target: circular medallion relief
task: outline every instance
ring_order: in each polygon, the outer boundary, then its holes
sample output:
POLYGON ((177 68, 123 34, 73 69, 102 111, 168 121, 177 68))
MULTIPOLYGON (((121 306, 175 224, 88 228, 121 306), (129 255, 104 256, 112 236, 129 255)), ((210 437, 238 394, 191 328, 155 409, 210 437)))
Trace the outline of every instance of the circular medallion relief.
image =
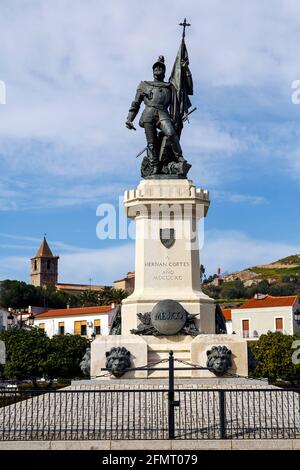
POLYGON ((168 299, 158 302, 153 308, 151 314, 151 321, 153 326, 163 335, 173 335, 179 332, 184 326, 186 322, 187 315, 184 309, 181 304, 173 300, 168 299))

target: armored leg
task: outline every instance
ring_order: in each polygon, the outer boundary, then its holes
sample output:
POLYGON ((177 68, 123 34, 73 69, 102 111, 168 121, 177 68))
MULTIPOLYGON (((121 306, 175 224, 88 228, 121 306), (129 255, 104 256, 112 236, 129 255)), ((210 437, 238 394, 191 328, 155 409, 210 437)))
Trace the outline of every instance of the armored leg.
POLYGON ((178 161, 185 161, 185 160, 182 154, 182 149, 180 144, 179 139, 176 133, 169 137, 171 144, 172 149, 174 154, 178 161))
POLYGON ((172 123, 171 120, 162 120, 160 123, 160 128, 164 134, 165 135, 167 136, 170 142, 172 149, 173 152, 175 156, 178 161, 185 161, 185 160, 182 154, 182 151, 178 136, 172 123))
POLYGON ((151 123, 145 123, 144 126, 147 142, 147 153, 149 161, 150 164, 153 169, 153 174, 156 174, 158 171, 158 164, 157 139, 157 134, 155 126, 151 123))

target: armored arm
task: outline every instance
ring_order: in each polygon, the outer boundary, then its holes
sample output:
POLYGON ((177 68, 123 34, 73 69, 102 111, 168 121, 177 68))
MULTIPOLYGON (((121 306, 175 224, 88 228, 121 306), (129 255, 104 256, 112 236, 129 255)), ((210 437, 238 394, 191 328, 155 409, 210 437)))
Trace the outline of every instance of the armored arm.
POLYGON ((142 84, 140 84, 137 90, 135 98, 130 107, 129 110, 127 118, 126 125, 129 129, 135 129, 133 125, 133 122, 140 109, 140 106, 143 100, 142 84))

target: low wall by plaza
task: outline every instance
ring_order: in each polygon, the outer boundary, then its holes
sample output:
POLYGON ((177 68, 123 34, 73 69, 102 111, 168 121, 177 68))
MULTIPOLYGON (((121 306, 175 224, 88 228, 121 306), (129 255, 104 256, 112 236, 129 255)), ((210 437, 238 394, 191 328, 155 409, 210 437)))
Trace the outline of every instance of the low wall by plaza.
POLYGON ((231 442, 253 440, 264 442, 278 440, 282 442, 296 440, 300 442, 300 389, 281 389, 273 387, 239 387, 232 385, 220 385, 213 387, 194 385, 176 384, 171 396, 167 384, 145 387, 145 385, 116 385, 112 389, 107 386, 93 386, 85 385, 47 392, 35 391, 0 391, 1 404, 0 413, 0 440, 2 448, 10 441, 38 441, 42 442, 81 441, 97 442, 104 441, 167 441, 171 439, 175 441, 202 441, 231 442))

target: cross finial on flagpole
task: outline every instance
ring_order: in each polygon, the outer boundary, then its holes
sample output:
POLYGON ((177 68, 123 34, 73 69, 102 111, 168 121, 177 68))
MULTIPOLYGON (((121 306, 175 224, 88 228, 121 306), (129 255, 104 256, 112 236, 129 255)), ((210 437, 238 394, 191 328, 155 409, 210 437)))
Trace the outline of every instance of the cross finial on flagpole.
POLYGON ((186 17, 183 22, 179 24, 179 25, 183 27, 183 28, 182 38, 185 38, 185 29, 187 26, 191 26, 191 24, 186 22, 186 17))

